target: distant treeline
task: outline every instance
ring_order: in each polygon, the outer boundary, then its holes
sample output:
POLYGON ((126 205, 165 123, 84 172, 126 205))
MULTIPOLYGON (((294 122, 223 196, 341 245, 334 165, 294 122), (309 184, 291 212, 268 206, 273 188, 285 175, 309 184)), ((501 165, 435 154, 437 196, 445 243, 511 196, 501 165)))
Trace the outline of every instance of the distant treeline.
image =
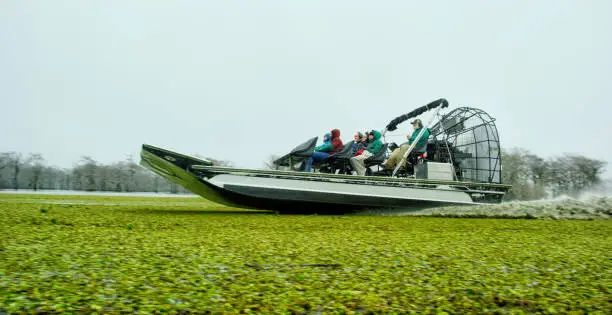
POLYGON ((49 166, 41 154, 30 154, 26 156, 15 152, 0 153, 0 189, 67 190, 93 191, 132 192, 153 192, 186 193, 187 190, 136 164, 131 156, 122 161, 108 164, 99 163, 90 157, 84 157, 71 168, 61 168, 49 166))
MULTIPOLYGON (((49 166, 41 154, 30 154, 25 156, 15 152, 0 153, 0 189, 66 190, 132 192, 152 192, 187 193, 187 190, 136 164, 133 158, 129 157, 122 161, 109 164, 100 163, 89 157, 83 157, 71 168, 61 168, 49 166)), ((545 159, 523 149, 502 150, 502 172, 503 182, 514 186, 505 198, 509 200, 531 200, 562 195, 576 196, 585 191, 599 187, 603 182, 601 177, 605 170, 606 162, 574 154, 569 154, 545 159)), ((218 165, 232 166, 232 162, 209 159, 218 165)))

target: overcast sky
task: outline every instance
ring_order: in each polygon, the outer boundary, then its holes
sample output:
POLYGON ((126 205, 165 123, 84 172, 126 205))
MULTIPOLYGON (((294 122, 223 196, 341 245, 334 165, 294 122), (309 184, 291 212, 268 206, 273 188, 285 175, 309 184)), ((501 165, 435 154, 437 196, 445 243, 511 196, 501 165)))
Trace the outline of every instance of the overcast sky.
MULTIPOLYGON (((84 154, 105 163, 123 159, 129 154, 137 155, 142 142, 182 152, 231 160, 242 167, 261 167, 268 154, 283 154, 302 141, 339 127, 347 141, 355 130, 382 128, 393 118, 437 98, 446 97, 453 107, 470 106, 481 108, 495 117, 504 148, 522 147, 544 157, 573 152, 612 162, 612 1, 300 1, 48 1, 0 0, 0 151, 41 152, 50 164, 68 168, 84 154)), ((403 124, 397 134, 404 133, 411 126, 403 124)))

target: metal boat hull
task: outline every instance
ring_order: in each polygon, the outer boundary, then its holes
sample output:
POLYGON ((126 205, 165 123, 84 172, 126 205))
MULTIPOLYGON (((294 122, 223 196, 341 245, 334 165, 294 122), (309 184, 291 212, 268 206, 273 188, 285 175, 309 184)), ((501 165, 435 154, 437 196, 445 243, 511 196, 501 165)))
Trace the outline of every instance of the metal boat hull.
POLYGON ((488 202, 497 200, 501 201, 504 191, 504 185, 489 185, 481 184, 469 188, 470 183, 446 182, 389 178, 275 171, 250 170, 216 167, 208 162, 144 144, 141 155, 141 164, 162 176, 211 201, 230 206, 276 210, 284 212, 345 212, 351 210, 379 208, 422 208, 434 206, 458 204, 467 205, 480 203, 479 199, 473 196, 485 196, 488 202))

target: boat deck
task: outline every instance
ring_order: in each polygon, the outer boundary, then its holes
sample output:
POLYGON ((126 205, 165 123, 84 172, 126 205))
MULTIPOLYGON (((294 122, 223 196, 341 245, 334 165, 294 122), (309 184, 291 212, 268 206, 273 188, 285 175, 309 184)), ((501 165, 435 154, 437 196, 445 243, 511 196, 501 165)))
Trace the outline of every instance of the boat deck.
POLYGON ((510 188, 511 185, 457 181, 430 180, 424 179, 386 177, 380 176, 367 176, 351 175, 307 172, 272 170, 260 170, 220 167, 201 165, 191 165, 189 171, 202 174, 225 174, 229 173, 237 175, 254 176, 264 176, 284 178, 291 178, 305 180, 350 182, 355 183, 362 183, 370 185, 382 184, 384 185, 403 186, 416 185, 462 187, 470 189, 489 190, 492 192, 504 192, 510 188))

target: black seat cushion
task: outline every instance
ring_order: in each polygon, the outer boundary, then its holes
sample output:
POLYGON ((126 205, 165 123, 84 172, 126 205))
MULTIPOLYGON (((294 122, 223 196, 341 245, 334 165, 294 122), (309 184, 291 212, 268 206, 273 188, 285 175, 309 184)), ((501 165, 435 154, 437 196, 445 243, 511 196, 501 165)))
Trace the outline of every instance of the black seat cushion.
POLYGON ((346 143, 341 151, 335 154, 331 155, 329 159, 332 160, 338 161, 339 160, 346 160, 350 159, 353 155, 352 149, 354 142, 355 141, 351 141, 347 143, 346 143))
POLYGON ((380 151, 368 158, 364 161, 366 166, 378 165, 383 163, 386 157, 386 155, 389 144, 384 144, 380 151))
POLYGON ((324 160, 319 163, 313 163, 313 166, 318 166, 321 172, 328 172, 326 173, 334 172, 338 169, 344 169, 348 164, 349 159, 353 156, 352 147, 355 141, 351 141, 346 143, 341 151, 337 153, 332 155, 328 158, 324 160))

